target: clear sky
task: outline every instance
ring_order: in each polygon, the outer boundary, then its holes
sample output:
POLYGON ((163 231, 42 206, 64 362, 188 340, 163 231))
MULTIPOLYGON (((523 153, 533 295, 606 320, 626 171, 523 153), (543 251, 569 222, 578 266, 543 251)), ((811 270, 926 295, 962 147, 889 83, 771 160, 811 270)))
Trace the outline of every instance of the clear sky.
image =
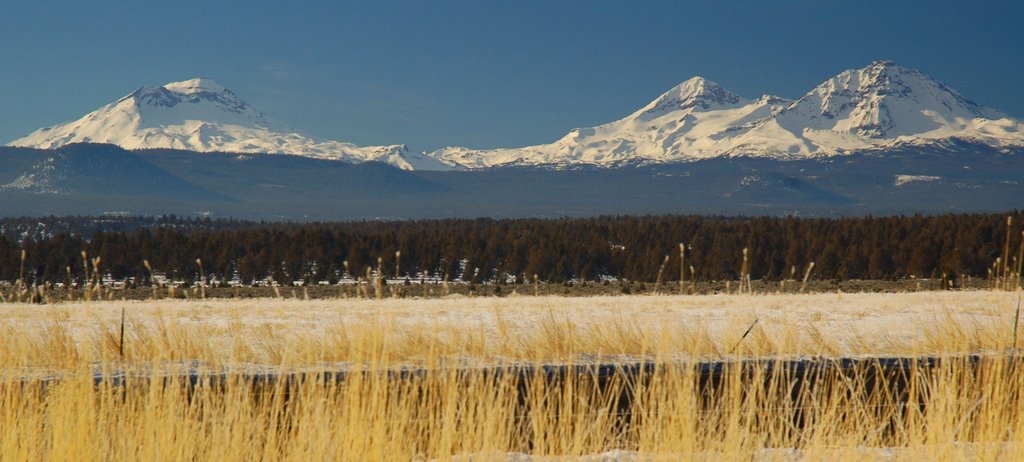
POLYGON ((72 120, 139 87, 201 76, 213 78, 268 115, 314 135, 366 145, 405 143, 418 151, 453 145, 477 148, 510 147, 555 141, 570 129, 613 121, 633 111, 683 80, 700 74, 747 98, 766 93, 795 98, 842 70, 861 67, 879 58, 922 70, 977 102, 1024 119, 1024 1, 767 1, 729 2, 561 0, 357 2, 321 1, 96 1, 4 0, 0 15, 0 142, 6 143, 37 128, 72 120))

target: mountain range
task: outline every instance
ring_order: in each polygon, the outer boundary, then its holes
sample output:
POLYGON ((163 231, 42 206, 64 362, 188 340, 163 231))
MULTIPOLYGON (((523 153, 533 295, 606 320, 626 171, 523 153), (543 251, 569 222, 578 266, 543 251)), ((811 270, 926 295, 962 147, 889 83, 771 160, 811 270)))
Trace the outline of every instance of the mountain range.
POLYGON ((546 217, 676 213, 815 216, 1020 210, 1024 189, 1024 128, 1019 120, 977 104, 918 71, 880 60, 862 69, 842 72, 795 100, 766 95, 749 100, 701 77, 689 79, 622 119, 596 127, 575 129, 549 145, 483 150, 453 147, 422 153, 401 145, 363 147, 304 134, 268 117, 216 82, 202 78, 141 88, 72 122, 40 130, 0 148, 0 216, 127 214, 178 214, 274 220, 313 220, 463 217, 546 217))
POLYGON ((902 67, 888 61, 877 61, 864 68, 844 71, 795 100, 769 95, 748 100, 707 79, 694 76, 623 119, 595 127, 574 129, 555 143, 512 149, 474 150, 458 147, 441 149, 428 155, 454 167, 479 168, 500 165, 561 165, 586 164, 612 166, 628 162, 639 163, 683 162, 716 157, 765 157, 779 159, 800 159, 903 148, 909 145, 940 145, 954 138, 1002 149, 1024 146, 1024 124, 997 111, 979 105, 919 71, 902 67))
POLYGON ((290 128, 249 105, 231 91, 209 79, 195 79, 139 89, 72 122, 35 131, 9 145, 49 149, 73 143, 110 143, 130 150, 160 148, 210 152, 289 154, 354 163, 378 160, 406 170, 480 169, 501 166, 543 166, 549 168, 570 168, 586 165, 605 167, 683 162, 720 157, 757 157, 791 160, 921 147, 940 147, 955 141, 964 141, 1006 151, 1024 147, 1024 122, 975 103, 923 73, 886 61, 877 61, 861 69, 842 71, 795 100, 767 95, 748 100, 701 76, 688 79, 626 117, 597 127, 574 129, 554 143, 516 148, 480 150, 453 146, 430 152, 417 152, 402 144, 362 147, 350 143, 321 139, 290 128))

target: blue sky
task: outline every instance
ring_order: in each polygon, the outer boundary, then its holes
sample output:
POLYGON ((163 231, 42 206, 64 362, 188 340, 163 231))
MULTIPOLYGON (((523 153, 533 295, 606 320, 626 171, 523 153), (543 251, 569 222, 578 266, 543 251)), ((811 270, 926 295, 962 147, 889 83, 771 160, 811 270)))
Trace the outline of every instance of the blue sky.
POLYGON ((137 88, 200 76, 213 78, 270 116, 315 135, 367 145, 405 143, 420 151, 454 144, 478 149, 552 142, 573 127, 590 126, 621 118, 686 78, 700 74, 747 98, 766 93, 795 98, 836 73, 883 58, 924 71, 976 101, 1022 119, 1024 111, 1024 2, 909 1, 807 2, 760 1, 740 2, 481 1, 335 2, 250 0, 245 2, 51 1, 5 0, 0 15, 0 142, 8 142, 38 128, 74 119, 137 88))

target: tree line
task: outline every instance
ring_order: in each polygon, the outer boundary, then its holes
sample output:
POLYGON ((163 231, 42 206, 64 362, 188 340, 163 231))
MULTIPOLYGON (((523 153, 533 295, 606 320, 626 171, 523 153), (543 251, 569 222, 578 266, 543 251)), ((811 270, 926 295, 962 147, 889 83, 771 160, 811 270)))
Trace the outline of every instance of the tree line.
MULTIPOLYGON (((137 220, 131 226, 112 219, 69 218, 33 219, 48 232, 22 230, 16 239, 7 233, 0 237, 0 281, 53 282, 81 281, 95 261, 104 277, 147 285, 153 272, 175 280, 239 281, 246 284, 272 279, 281 283, 337 282, 340 278, 364 275, 367 268, 379 268, 387 277, 416 278, 426 275, 473 282, 538 280, 549 282, 609 278, 654 282, 662 272, 667 280, 678 280, 680 273, 696 281, 738 279, 744 268, 752 279, 775 280, 801 276, 811 261, 815 279, 867 279, 988 277, 995 261, 1007 255, 1006 271, 1017 270, 1021 256, 1021 212, 1005 214, 965 214, 832 218, 664 216, 614 216, 554 219, 454 219, 382 222, 304 223, 261 223, 173 218, 137 220), (74 229, 56 225, 57 220, 74 224, 74 229), (116 223, 105 227, 101 221, 116 223)), ((15 220, 0 222, 9 231, 15 220)))

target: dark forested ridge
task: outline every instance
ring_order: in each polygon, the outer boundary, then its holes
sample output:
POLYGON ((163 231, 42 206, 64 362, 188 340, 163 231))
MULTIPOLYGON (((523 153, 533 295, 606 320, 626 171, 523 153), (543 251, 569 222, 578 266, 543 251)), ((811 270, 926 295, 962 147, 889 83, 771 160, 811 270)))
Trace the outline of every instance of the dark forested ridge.
POLYGON ((627 164, 616 168, 581 167, 564 169, 519 166, 467 171, 407 171, 376 162, 357 164, 284 155, 247 155, 166 150, 127 151, 110 144, 75 144, 52 150, 0 147, 0 217, 63 215, 156 215, 203 216, 274 221, 339 221, 393 219, 584 217, 607 215, 718 215, 830 217, 903 214, 988 213, 1021 208, 1024 195, 1024 151, 1004 152, 964 142, 942 146, 795 160, 742 157, 713 158, 689 162, 642 165, 627 164))
POLYGON ((23 274, 26 282, 62 282, 83 277, 83 250, 90 258, 101 257, 100 269, 109 278, 144 283, 150 279, 143 261, 148 261, 154 272, 179 280, 195 281, 199 276, 198 258, 209 281, 323 281, 333 282, 347 275, 365 274, 365 268, 382 265, 388 275, 394 274, 396 252, 400 252, 399 270, 403 278, 428 274, 478 282, 538 277, 549 282, 609 277, 640 281, 655 281, 667 255, 666 279, 679 279, 679 243, 686 244, 686 275, 697 280, 737 279, 742 268, 743 248, 749 248, 749 275, 754 279, 776 280, 800 274, 812 260, 816 279, 888 279, 910 277, 986 277, 996 259, 1009 254, 1009 271, 1019 268, 1023 216, 1016 212, 1007 214, 973 214, 822 219, 670 216, 492 220, 476 219, 291 224, 172 218, 59 218, 0 221, 5 235, 0 238, 0 280, 13 281, 23 274))

